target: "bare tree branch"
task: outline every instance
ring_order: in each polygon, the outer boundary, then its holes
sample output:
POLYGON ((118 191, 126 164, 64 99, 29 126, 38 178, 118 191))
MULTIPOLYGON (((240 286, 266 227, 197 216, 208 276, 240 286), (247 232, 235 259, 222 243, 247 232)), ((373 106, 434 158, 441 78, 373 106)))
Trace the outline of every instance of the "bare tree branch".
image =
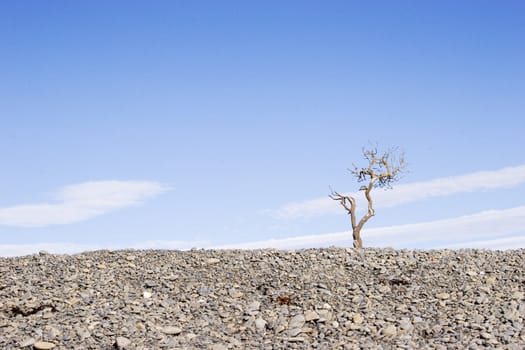
POLYGON ((356 203, 355 198, 354 198, 350 196, 346 196, 342 195, 337 192, 332 190, 332 194, 328 196, 334 200, 338 200, 340 203, 351 217, 351 221, 352 227, 354 230, 356 226, 356 218, 355 213, 356 203), (347 203, 349 203, 351 207, 349 207, 347 203))
POLYGON ((331 189, 331 195, 328 196, 332 199, 340 202, 340 203, 351 217, 353 236, 353 244, 355 248, 362 248, 362 241, 360 236, 360 232, 365 223, 375 214, 371 193, 372 189, 377 187, 391 189, 393 183, 400 179, 400 174, 405 170, 406 166, 403 152, 396 159, 395 154, 399 152, 397 148, 391 148, 378 157, 378 149, 374 147, 369 149, 363 149, 363 153, 364 159, 368 161, 368 167, 359 168, 353 163, 353 169, 349 169, 352 174, 356 177, 358 182, 368 182, 368 185, 360 187, 360 190, 364 190, 368 205, 368 211, 360 220, 357 224, 355 215, 356 205, 355 197, 345 196, 331 189))

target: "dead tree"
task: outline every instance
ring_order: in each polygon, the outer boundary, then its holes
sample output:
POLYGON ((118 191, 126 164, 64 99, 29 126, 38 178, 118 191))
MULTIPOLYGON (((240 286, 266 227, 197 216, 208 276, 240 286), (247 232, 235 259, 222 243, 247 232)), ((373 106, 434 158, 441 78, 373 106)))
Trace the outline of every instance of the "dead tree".
POLYGON ((369 184, 361 186, 359 190, 364 192, 368 205, 368 211, 357 223, 356 216, 356 201, 354 197, 341 194, 333 190, 330 196, 331 199, 339 201, 350 216, 353 234, 353 244, 354 248, 362 248, 362 241, 360 233, 363 226, 371 217, 375 215, 371 193, 372 189, 377 187, 391 189, 393 183, 398 181, 401 173, 405 170, 406 164, 404 160, 404 154, 400 153, 396 158, 397 148, 390 149, 379 156, 376 147, 369 149, 363 149, 364 158, 368 161, 368 167, 364 168, 358 168, 354 163, 353 168, 348 170, 357 178, 358 182, 366 182, 369 184))

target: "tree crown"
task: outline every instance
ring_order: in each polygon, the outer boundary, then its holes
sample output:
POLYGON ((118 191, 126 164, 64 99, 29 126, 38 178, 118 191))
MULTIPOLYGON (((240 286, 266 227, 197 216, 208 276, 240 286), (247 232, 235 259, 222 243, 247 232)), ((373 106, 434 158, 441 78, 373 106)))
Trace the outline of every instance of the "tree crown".
MULTIPOLYGON (((372 148, 370 149, 363 149, 363 156, 368 162, 368 167, 364 167, 360 168, 353 164, 353 169, 349 169, 352 174, 361 182, 370 181, 370 184, 374 187, 387 188, 391 188, 393 183, 398 181, 405 170, 406 166, 403 152, 399 153, 397 148, 392 148, 379 155, 377 148, 372 148)), ((362 186, 361 189, 365 190, 367 186, 362 186)))

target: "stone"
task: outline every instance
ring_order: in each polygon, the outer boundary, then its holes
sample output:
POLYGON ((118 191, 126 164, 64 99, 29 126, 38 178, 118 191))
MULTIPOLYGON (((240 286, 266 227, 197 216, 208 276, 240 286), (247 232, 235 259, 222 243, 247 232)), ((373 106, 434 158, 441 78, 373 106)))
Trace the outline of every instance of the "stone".
POLYGON ((414 328, 409 318, 404 318, 399 321, 399 329, 406 331, 412 330, 414 328))
POLYGON ((303 314, 300 314, 296 315, 290 319, 288 326, 289 329, 301 328, 304 326, 305 322, 305 317, 303 314))
POLYGON ((490 276, 486 278, 485 282, 487 285, 491 285, 491 286, 496 284, 496 278, 492 276, 490 276))
POLYGON ((217 258, 210 258, 207 260, 207 264, 210 265, 214 265, 220 263, 221 260, 217 258))
POLYGON ((246 313, 249 315, 257 315, 259 312, 261 303, 257 301, 254 301, 247 305, 246 309, 246 313))
POLYGON ((27 338, 20 342, 19 347, 26 347, 31 346, 37 341, 33 338, 27 338))
POLYGON ((318 322, 323 322, 330 321, 332 318, 332 313, 330 310, 326 309, 321 309, 323 310, 318 310, 317 312, 319 316, 318 322))
POLYGON ((263 319, 259 317, 259 318, 256 319, 255 322, 256 329, 260 331, 263 331, 266 327, 267 322, 263 319))
POLYGON ((131 340, 125 337, 120 336, 116 338, 116 340, 115 344, 117 349, 121 349, 123 350, 128 348, 131 344, 132 343, 131 340))
POLYGON ((222 344, 215 344, 210 348, 213 350, 228 350, 228 347, 222 344))
POLYGON ((483 332, 479 335, 484 339, 492 339, 494 336, 492 334, 485 332, 483 332))
POLYGON ((243 293, 235 288, 230 288, 228 291, 229 296, 233 298, 239 298, 243 296, 243 293))
POLYGON ((446 300, 450 298, 450 294, 448 293, 440 293, 435 295, 436 298, 442 300, 446 300))
POLYGON ((362 315, 360 314, 354 314, 352 318, 353 323, 358 324, 359 324, 363 323, 364 319, 362 315))
POLYGON ((34 349, 41 350, 48 350, 52 349, 56 347, 56 344, 50 342, 44 341, 38 341, 33 344, 34 349))
POLYGON ((296 336, 302 332, 302 329, 300 328, 289 328, 287 332, 289 337, 294 337, 296 336))
POLYGON ((308 310, 304 313, 304 317, 306 322, 318 320, 320 318, 317 312, 316 312, 312 310, 308 310))
POLYGON ((391 325, 388 325, 382 329, 382 334, 385 336, 393 336, 397 335, 397 330, 396 326, 389 324, 391 325))
POLYGON ((162 331, 162 333, 169 335, 179 335, 182 331, 182 329, 178 327, 174 326, 165 326, 167 327, 163 327, 161 331, 162 331))

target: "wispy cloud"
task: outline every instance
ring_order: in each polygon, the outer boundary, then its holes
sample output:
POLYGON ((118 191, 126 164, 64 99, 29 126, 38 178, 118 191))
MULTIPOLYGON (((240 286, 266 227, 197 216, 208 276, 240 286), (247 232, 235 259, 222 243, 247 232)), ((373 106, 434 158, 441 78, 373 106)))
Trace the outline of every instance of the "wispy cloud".
MULTIPOLYGON (((438 248, 482 247, 498 249, 507 249, 525 247, 525 205, 503 210, 493 210, 480 212, 475 214, 440 220, 395 226, 363 229, 362 236, 366 246, 404 248, 438 248), (519 236, 508 238, 511 234, 522 234, 519 236), (489 241, 494 241, 495 246, 491 246, 489 241)), ((296 249, 300 248, 338 246, 352 246, 352 240, 351 231, 341 232, 276 239, 219 246, 215 248, 254 249, 263 248, 296 249)))
MULTIPOLYGON (((475 248, 508 249, 525 248, 525 205, 509 209, 485 211, 470 215, 440 220, 404 225, 364 229, 362 233, 365 246, 376 247, 439 249, 475 248)), ((251 242, 220 245, 214 245, 209 241, 166 241, 160 240, 135 243, 130 246, 116 245, 85 245, 65 243, 0 244, 0 256, 17 256, 37 253, 38 251, 43 250, 53 253, 70 254, 99 249, 122 249, 126 248, 141 249, 170 249, 187 250, 193 248, 228 249, 257 249, 264 248, 287 249, 315 248, 333 246, 351 247, 352 243, 351 231, 273 239, 251 242)))
POLYGON ((148 198, 156 196, 170 189, 158 182, 146 181, 93 181, 66 186, 59 190, 56 196, 57 203, 26 204, 0 208, 0 225, 5 225, 23 227, 37 227, 60 224, 69 224, 84 221, 107 213, 115 210, 139 204, 148 198))
MULTIPOLYGON (((508 167, 493 171, 482 171, 464 175, 441 178, 428 181, 397 185, 391 190, 386 191, 380 190, 373 192, 377 208, 394 206, 426 199, 436 197, 446 196, 454 194, 496 189, 511 188, 525 183, 525 165, 508 167)), ((327 197, 298 202, 291 202, 272 212, 277 218, 286 219, 321 216, 336 214, 340 214, 340 208, 338 204, 327 197)), ((356 197, 358 202, 363 195, 360 191, 347 194, 356 197)))

